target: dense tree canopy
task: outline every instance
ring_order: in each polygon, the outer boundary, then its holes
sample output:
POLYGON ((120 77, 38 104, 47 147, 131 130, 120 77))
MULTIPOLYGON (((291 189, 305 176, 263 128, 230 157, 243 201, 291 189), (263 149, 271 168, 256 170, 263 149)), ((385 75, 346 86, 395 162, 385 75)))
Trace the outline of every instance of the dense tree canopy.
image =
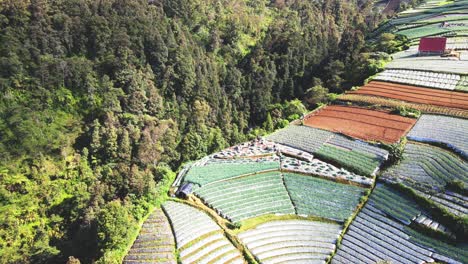
POLYGON ((181 162, 196 159, 264 131, 253 128, 261 127, 268 131, 285 125, 305 111, 300 100, 314 104, 320 102, 324 95, 320 93, 315 100, 313 93, 338 92, 360 83, 368 74, 363 68, 372 56, 365 52, 364 37, 373 21, 369 21, 370 1, 323 0, 319 1, 285 0, 96 0, 0 0, 0 248, 1 262, 42 263, 63 263, 72 255, 83 263, 97 261, 112 263, 132 234, 123 229, 125 225, 131 230, 160 196, 181 162))

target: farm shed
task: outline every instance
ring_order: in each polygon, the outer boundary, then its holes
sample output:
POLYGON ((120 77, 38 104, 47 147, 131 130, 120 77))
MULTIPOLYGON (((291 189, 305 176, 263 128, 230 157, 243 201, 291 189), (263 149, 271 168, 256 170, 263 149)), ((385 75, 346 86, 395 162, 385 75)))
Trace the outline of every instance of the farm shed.
POLYGON ((419 55, 439 55, 443 54, 446 48, 446 44, 447 40, 445 37, 425 37, 420 39, 420 41, 418 51, 419 55))
POLYGON ((192 193, 193 185, 192 183, 185 183, 179 188, 176 194, 178 197, 186 199, 188 196, 188 195, 192 193))

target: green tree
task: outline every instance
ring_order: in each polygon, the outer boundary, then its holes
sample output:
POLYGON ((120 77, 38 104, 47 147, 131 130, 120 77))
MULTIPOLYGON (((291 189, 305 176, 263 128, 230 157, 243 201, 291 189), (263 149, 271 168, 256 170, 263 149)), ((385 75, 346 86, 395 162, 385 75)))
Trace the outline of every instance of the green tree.
POLYGON ((271 115, 270 113, 267 113, 267 116, 265 122, 263 124, 263 128, 268 132, 270 132, 274 130, 274 126, 271 115))
POLYGON ((326 102, 328 93, 328 89, 322 86, 318 85, 311 88, 306 91, 305 100, 311 107, 316 107, 318 104, 326 102))
POLYGON ((120 248, 121 246, 126 244, 126 240, 130 238, 128 236, 130 233, 128 227, 130 226, 134 226, 134 220, 127 210, 127 209, 119 200, 115 200, 106 204, 100 211, 97 217, 97 234, 98 244, 102 253, 103 253, 109 250, 120 248))

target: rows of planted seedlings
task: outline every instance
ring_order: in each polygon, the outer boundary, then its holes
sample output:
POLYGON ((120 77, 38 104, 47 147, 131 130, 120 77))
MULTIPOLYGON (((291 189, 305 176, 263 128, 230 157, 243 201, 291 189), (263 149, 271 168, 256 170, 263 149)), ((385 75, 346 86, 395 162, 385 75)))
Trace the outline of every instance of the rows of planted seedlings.
POLYGON ((408 134, 408 138, 412 140, 431 143, 437 143, 444 144, 463 156, 468 157, 468 120, 464 119, 437 115, 422 115, 414 127, 408 134))
POLYGON ((285 183, 296 210, 299 215, 313 216, 317 216, 336 220, 343 221, 350 217, 358 204, 361 197, 364 193, 364 188, 338 183, 318 178, 294 174, 286 173, 284 176, 285 183))
POLYGON ((334 250, 337 239, 341 231, 340 225, 328 223, 307 221, 308 220, 284 220, 282 221, 275 221, 269 222, 259 225, 252 229, 240 233, 239 237, 242 241, 260 262, 265 263, 277 263, 285 261, 298 262, 308 260, 309 262, 324 263, 334 250))

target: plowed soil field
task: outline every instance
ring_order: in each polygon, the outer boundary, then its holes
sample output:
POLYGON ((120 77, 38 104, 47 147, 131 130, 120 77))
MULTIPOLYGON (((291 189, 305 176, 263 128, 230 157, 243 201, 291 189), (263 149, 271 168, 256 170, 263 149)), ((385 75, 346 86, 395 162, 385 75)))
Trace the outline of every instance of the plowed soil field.
POLYGON ((416 119, 408 118, 386 112, 353 107, 341 106, 328 106, 316 112, 312 113, 305 117, 304 121, 304 125, 341 133, 356 138, 368 141, 379 141, 387 143, 394 143, 399 141, 412 127, 415 123, 416 119))
POLYGON ((468 93, 449 91, 445 91, 419 87, 415 86, 383 82, 373 81, 357 90, 349 92, 349 94, 358 94, 376 96, 390 98, 410 102, 455 108, 468 110, 468 93))

